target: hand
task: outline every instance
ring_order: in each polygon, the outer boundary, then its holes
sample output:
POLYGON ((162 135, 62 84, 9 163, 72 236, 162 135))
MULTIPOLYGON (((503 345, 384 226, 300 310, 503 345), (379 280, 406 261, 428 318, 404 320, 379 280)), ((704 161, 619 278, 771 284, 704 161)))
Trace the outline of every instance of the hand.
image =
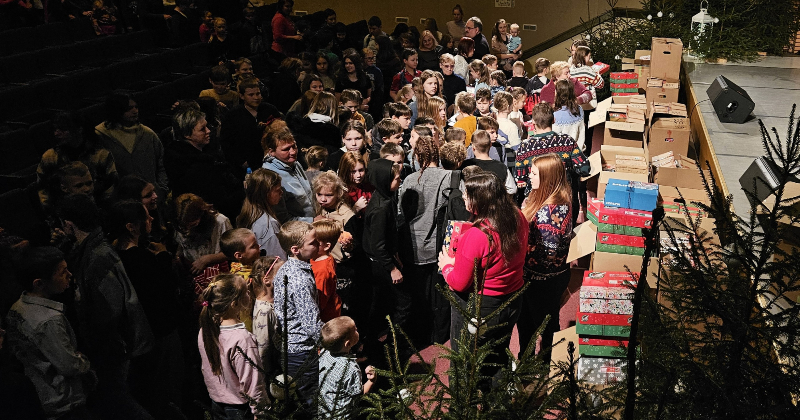
POLYGON ((327 218, 326 216, 322 215, 317 215, 313 220, 313 221, 326 220, 327 218))
POLYGON ((172 16, 168 14, 164 14, 163 17, 166 20, 170 20, 172 16))
POLYGON ((166 252, 167 251, 165 246, 162 243, 152 242, 148 245, 148 249, 153 253, 157 255, 158 254, 162 252, 166 252))
POLYGON ((400 270, 396 268, 393 268, 391 272, 392 283, 395 284, 399 284, 403 282, 403 276, 400 270))
POLYGON ((205 269, 207 265, 207 260, 206 256, 201 256, 201 257, 194 261, 191 266, 190 270, 193 276, 194 275, 198 275, 202 273, 205 269))
POLYGON ((356 213, 362 210, 367 207, 368 203, 367 197, 363 196, 358 199, 354 205, 354 209, 356 213))
POLYGON ((365 372, 367 380, 367 381, 372 382, 374 382, 376 378, 376 375, 374 366, 370 365, 365 368, 365 372))
POLYGON ((447 249, 447 247, 443 245, 442 250, 439 254, 438 259, 438 267, 441 272, 446 265, 454 265, 455 261, 454 257, 449 256, 447 249))

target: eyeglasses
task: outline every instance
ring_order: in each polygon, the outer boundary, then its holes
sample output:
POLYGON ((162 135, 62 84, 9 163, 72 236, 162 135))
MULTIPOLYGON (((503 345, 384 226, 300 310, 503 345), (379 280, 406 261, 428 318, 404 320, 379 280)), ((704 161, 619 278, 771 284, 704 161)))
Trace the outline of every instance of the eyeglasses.
POLYGON ((373 56, 367 56, 363 58, 365 59, 363 60, 368 61, 373 61, 377 58, 373 56))
POLYGON ((464 29, 467 30, 473 30, 477 28, 475 27, 466 27, 466 25, 464 29))
POLYGON ((454 65, 441 65, 440 67, 444 69, 449 69, 454 68, 454 65))

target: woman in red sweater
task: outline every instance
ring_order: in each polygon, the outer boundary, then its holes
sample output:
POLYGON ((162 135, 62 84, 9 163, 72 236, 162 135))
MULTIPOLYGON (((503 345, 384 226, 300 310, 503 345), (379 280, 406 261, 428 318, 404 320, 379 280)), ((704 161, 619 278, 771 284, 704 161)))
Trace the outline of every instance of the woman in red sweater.
POLYGON ((298 34, 293 22, 290 17, 294 4, 294 0, 281 0, 278 5, 278 10, 274 16, 271 23, 273 36, 272 51, 283 54, 288 57, 295 57, 295 41, 302 41, 302 35, 298 34))
MULTIPOLYGON (((523 268, 525 261, 525 252, 521 245, 528 242, 529 226, 523 215, 511 200, 504 186, 494 174, 482 173, 469 178, 465 182, 465 206, 472 214, 473 227, 466 230, 461 238, 454 258, 443 252, 439 256, 439 266, 447 283, 455 293, 460 306, 466 309, 470 293, 475 292, 482 294, 481 317, 485 317, 510 299, 523 285, 523 268), (477 258, 480 262, 479 273, 486 269, 486 276, 481 289, 474 290, 473 275, 477 258)), ((496 363, 501 367, 509 363, 505 350, 509 346, 511 333, 519 315, 521 298, 517 298, 496 316, 484 321, 490 329, 484 332, 483 326, 479 342, 484 343, 491 340, 500 340, 493 350, 493 354, 484 361, 489 364, 496 363), (499 324, 505 324, 499 328, 491 328, 499 324)), ((451 347, 456 351, 467 323, 458 308, 451 308, 451 347)), ((490 367, 481 373, 491 377, 500 371, 499 367, 490 367)), ((466 334, 466 340, 470 339, 472 335, 466 334)))

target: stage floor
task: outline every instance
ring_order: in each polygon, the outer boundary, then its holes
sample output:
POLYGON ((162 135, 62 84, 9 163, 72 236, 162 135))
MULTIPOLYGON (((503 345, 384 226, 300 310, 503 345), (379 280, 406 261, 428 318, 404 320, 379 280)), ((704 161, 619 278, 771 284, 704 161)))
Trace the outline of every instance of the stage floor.
MULTIPOLYGON (((696 93, 698 102, 709 98, 705 92, 717 76, 723 75, 746 91, 755 103, 755 108, 749 120, 742 124, 720 122, 709 100, 698 104, 695 112, 700 112, 706 125, 711 142, 715 151, 728 189, 734 198, 733 204, 738 215, 746 217, 750 207, 738 180, 755 158, 764 155, 758 121, 762 120, 768 131, 775 127, 781 138, 785 140, 792 103, 800 105, 800 57, 767 57, 756 63, 735 63, 721 64, 693 63, 684 55, 687 73, 696 93)), ((800 117, 800 108, 794 117, 800 117)))

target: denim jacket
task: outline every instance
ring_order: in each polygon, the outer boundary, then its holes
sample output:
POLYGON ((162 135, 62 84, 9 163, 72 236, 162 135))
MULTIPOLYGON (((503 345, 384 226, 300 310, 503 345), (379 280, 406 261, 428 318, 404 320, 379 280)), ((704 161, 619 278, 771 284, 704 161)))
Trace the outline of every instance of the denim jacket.
POLYGON ((271 156, 266 156, 262 167, 273 171, 280 175, 282 180, 281 182, 284 192, 280 202, 274 209, 276 216, 281 224, 285 223, 291 220, 299 220, 311 223, 315 213, 313 203, 314 195, 309 181, 301 165, 297 161, 291 166, 271 156))

